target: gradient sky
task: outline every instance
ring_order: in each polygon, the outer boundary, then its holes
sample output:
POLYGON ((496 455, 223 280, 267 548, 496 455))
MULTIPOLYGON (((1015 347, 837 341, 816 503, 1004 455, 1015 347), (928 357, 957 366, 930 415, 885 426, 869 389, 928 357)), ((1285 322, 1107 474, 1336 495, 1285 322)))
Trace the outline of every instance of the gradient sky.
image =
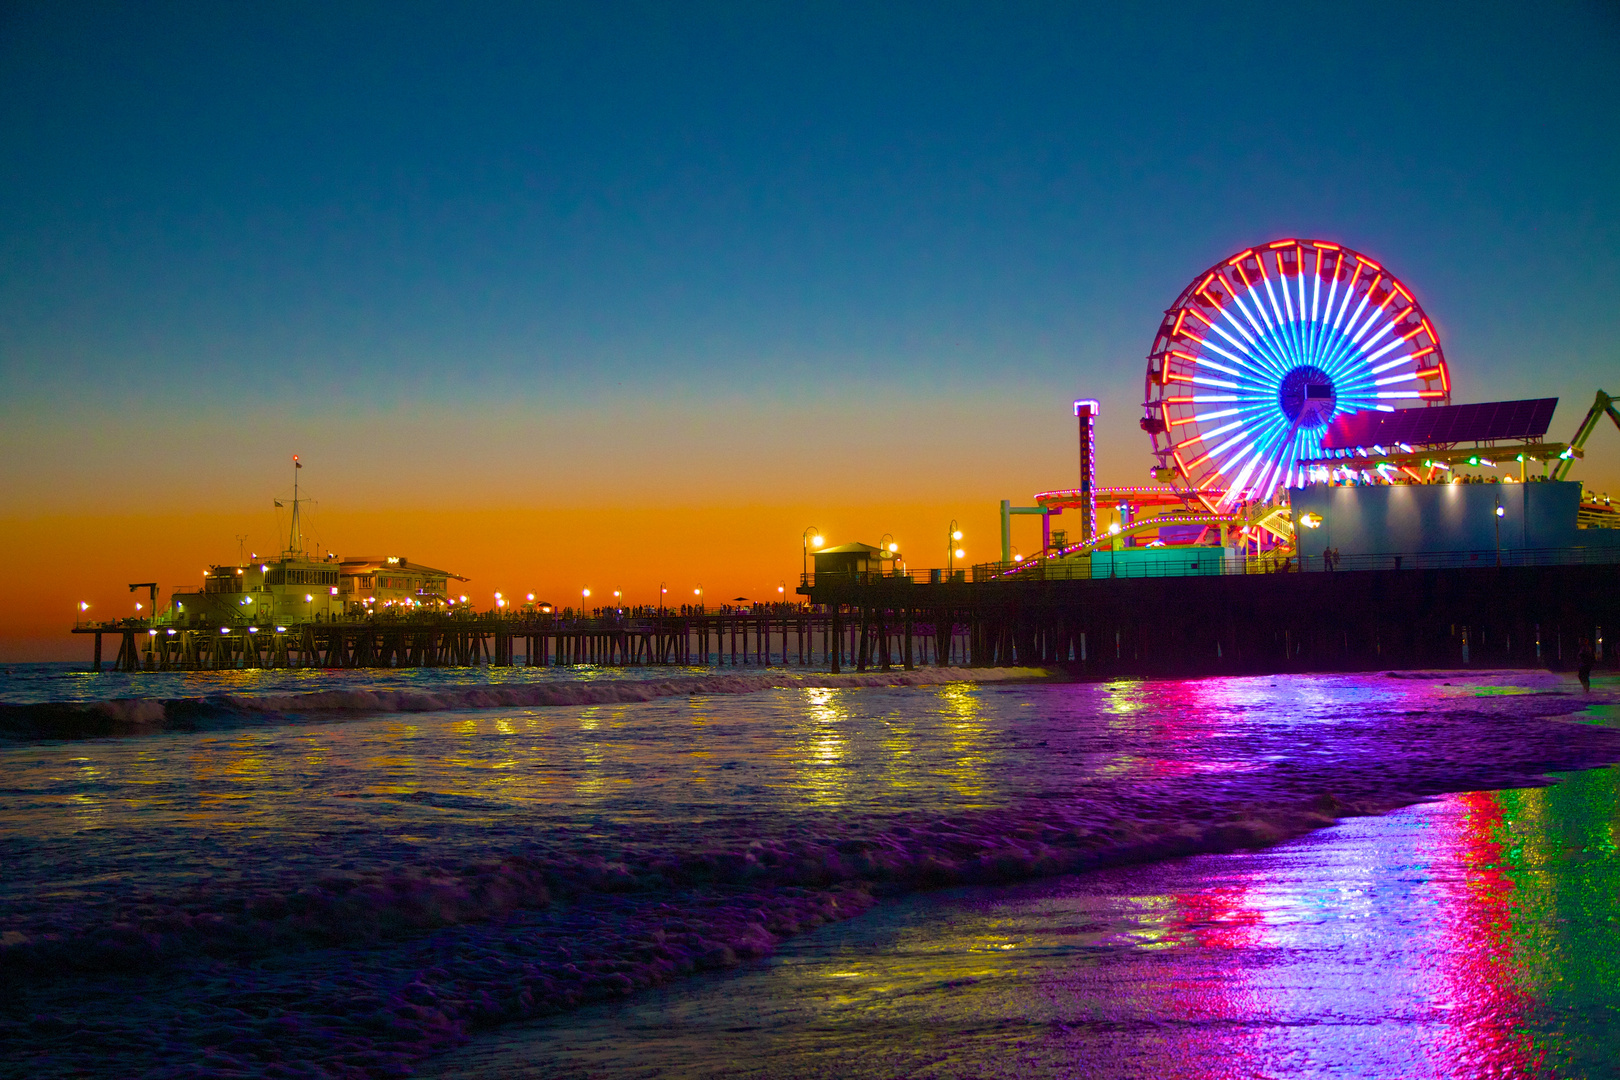
MULTIPOLYGON (((471 592, 536 588, 559 601, 614 578, 650 599, 659 579, 758 597, 798 572, 802 528, 814 523, 837 542, 895 533, 915 567, 939 564, 949 518, 967 527, 970 562, 996 556, 996 501, 1075 483, 1072 397, 1102 399, 1101 481, 1145 482, 1149 441, 1136 427, 1145 359, 1161 312, 1198 271, 1242 248, 1288 234, 1339 240, 1380 260, 1411 287, 1440 330, 1458 402, 1559 395, 1552 437, 1568 438, 1598 386, 1620 389, 1620 15, 1612 4, 1512 5, 917 5, 108 5, 0 3, 0 554, 34 572, 0 605, 0 657, 77 652, 58 632, 81 597, 122 615, 127 580, 197 581, 202 563, 275 544, 270 498, 289 489, 288 456, 302 453, 328 549, 397 553, 469 574, 471 592)), ((1606 430, 1574 475, 1620 493, 1620 433, 1606 430)), ((1019 520, 1020 544, 1035 547, 1035 519, 1019 520)))

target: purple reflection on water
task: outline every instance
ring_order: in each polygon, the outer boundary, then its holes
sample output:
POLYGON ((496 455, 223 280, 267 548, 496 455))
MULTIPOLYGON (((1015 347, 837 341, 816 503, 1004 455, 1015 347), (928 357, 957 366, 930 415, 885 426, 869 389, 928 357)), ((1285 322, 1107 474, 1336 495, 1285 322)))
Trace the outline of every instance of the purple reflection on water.
MULTIPOLYGON (((1539 792, 1454 794, 1381 817, 1358 818, 1277 848, 1104 871, 1037 885, 919 896, 788 944, 761 967, 551 1022, 496 1033, 428 1065, 424 1074, 443 1078, 664 1076, 668 1077, 899 1076, 1238 1078, 1330 1075, 1470 1080, 1500 1076, 1589 1075, 1548 1064, 1554 1059, 1604 1057, 1591 1038, 1579 1048, 1544 1013, 1559 984, 1578 976, 1575 957, 1538 957, 1562 969, 1536 978, 1524 964, 1542 934, 1569 914, 1526 918, 1537 884, 1516 883, 1506 871, 1504 799, 1523 796, 1543 819, 1550 804, 1539 792)), ((1571 777, 1570 786, 1599 785, 1612 796, 1614 777, 1599 772, 1571 777)), ((1582 1007, 1611 1012, 1618 1000, 1610 983, 1582 1007)), ((1609 906, 1587 913, 1600 929, 1615 911, 1609 906)))

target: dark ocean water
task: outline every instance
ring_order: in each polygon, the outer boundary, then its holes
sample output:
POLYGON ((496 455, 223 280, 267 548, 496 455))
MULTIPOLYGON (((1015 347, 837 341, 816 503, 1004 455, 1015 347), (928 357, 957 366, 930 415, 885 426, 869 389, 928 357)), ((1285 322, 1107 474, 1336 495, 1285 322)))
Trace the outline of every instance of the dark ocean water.
POLYGON ((399 1075, 481 1031, 770 955, 784 940, 923 888, 1002 886, 1168 856, 1266 846, 1351 814, 1382 811, 1441 793, 1539 785, 1544 774, 1620 761, 1620 731, 1558 720, 1590 704, 1571 679, 1533 672, 1279 677, 1148 683, 979 682, 1000 673, 926 672, 921 686, 771 672, 731 676, 659 670, 89 676, 41 666, 7 672, 0 684, 0 866, 0 1027, 6 1076, 399 1075))

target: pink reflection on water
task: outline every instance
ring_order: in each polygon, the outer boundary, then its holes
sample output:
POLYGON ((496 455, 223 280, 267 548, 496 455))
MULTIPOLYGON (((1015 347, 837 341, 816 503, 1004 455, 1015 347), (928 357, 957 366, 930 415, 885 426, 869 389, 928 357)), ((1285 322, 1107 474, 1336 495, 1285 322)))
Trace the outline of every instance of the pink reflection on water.
MULTIPOLYGON (((1510 934, 1515 884, 1503 871, 1502 806, 1492 792, 1450 796, 1385 819, 1351 819, 1339 828, 1285 848, 1237 856, 1202 857, 1162 876, 1169 895, 1134 897, 1138 925, 1132 983, 1142 996, 1125 1010, 1161 1028, 1157 1051, 1136 1042, 1131 1056, 1153 1061, 1155 1076, 1247 1077, 1295 1075, 1354 1066, 1353 1074, 1463 1080, 1485 1077, 1538 1075, 1548 1057, 1525 1030, 1532 997, 1524 989, 1510 934)), ((1149 869, 1140 885, 1160 876, 1149 869)))
POLYGON ((1454 1064, 1445 1075, 1460 1077, 1521 1075, 1542 1068, 1546 1049, 1535 1047, 1522 1022, 1532 999, 1519 985, 1523 975, 1510 935, 1515 885, 1502 868, 1505 852, 1499 838, 1504 822, 1499 796, 1478 791, 1446 798, 1448 813, 1439 816, 1426 837, 1432 842, 1420 851, 1444 867, 1455 867, 1454 873, 1438 873, 1433 882, 1437 902, 1430 930, 1435 942, 1432 992, 1434 1007, 1445 1010, 1450 1022, 1433 1030, 1435 1055, 1454 1064))

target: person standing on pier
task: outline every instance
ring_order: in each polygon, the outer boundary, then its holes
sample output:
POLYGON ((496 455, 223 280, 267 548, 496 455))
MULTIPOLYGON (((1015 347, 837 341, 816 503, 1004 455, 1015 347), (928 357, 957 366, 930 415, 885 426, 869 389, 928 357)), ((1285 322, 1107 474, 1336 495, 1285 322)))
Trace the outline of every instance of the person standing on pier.
POLYGON ((1577 673, 1584 692, 1590 693, 1590 680, 1591 672, 1595 662, 1595 656, 1593 648, 1589 640, 1583 637, 1580 642, 1577 660, 1577 673))

